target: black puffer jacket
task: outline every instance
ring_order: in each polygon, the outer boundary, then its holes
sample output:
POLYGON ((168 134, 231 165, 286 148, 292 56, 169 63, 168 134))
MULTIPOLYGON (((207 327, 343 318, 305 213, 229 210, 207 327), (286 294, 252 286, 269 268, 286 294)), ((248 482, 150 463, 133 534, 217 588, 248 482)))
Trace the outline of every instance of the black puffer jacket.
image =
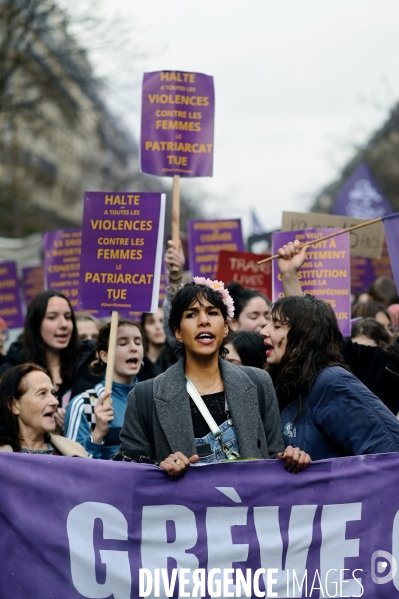
MULTIPOLYGON (((58 397, 62 397, 71 388, 71 399, 76 395, 92 387, 103 379, 103 375, 93 375, 89 368, 90 363, 95 359, 95 345, 93 341, 87 340, 81 343, 78 361, 74 369, 72 380, 72 384, 62 384, 57 393, 58 397)), ((26 362, 22 341, 12 343, 7 354, 4 358, 0 368, 0 374, 12 367, 26 362)))

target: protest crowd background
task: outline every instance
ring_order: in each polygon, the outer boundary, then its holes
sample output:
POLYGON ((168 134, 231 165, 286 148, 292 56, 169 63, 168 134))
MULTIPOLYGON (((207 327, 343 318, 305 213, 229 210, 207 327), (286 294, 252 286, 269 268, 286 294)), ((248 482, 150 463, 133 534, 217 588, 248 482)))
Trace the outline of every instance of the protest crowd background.
POLYGON ((381 128, 341 171, 341 175, 318 194, 311 209, 282 210, 280 229, 266 230, 267 215, 247 201, 247 227, 239 216, 222 208, 210 218, 189 185, 193 178, 214 176, 217 79, 201 72, 165 69, 142 73, 140 142, 113 118, 101 94, 88 57, 70 33, 62 8, 54 3, 3 0, 4 22, 10 34, 7 42, 0 36, 0 56, 6 67, 0 91, 0 204, 2 208, 0 247, 0 455, 10 458, 12 454, 79 457, 95 468, 98 460, 110 460, 109 468, 158 466, 176 485, 195 471, 191 466, 238 460, 281 460, 289 474, 300 474, 321 460, 399 452, 399 209, 397 156, 388 145, 397 143, 399 104, 381 128), (21 26, 30 32, 20 44, 21 26), (11 8, 18 3, 17 20, 11 8))

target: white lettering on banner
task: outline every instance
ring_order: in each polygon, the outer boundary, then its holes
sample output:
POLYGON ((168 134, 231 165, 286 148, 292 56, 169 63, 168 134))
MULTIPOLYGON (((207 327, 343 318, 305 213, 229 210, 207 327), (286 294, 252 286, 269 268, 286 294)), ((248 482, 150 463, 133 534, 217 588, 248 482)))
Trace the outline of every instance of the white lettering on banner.
POLYGON ((106 566, 106 578, 104 584, 99 584, 96 579, 96 559, 93 541, 94 524, 96 519, 100 519, 103 524, 103 538, 128 541, 128 524, 124 515, 112 505, 95 502, 87 502, 76 506, 70 511, 67 521, 67 531, 70 549, 70 557, 72 581, 77 591, 84 597, 91 599, 104 599, 113 595, 114 599, 130 599, 131 593, 131 574, 128 551, 108 550, 99 550, 102 563, 106 566))
MULTIPOLYGON (((362 579, 344 568, 345 558, 359 556, 360 539, 346 539, 346 522, 361 519, 362 503, 323 505, 321 519, 320 576, 317 570, 314 579, 307 577, 306 565, 313 535, 316 505, 292 505, 288 526, 288 546, 283 570, 283 542, 280 527, 279 506, 253 507, 254 524, 256 535, 253 539, 260 551, 261 568, 253 571, 234 570, 233 565, 248 562, 250 543, 233 543, 232 527, 248 527, 249 506, 209 507, 206 512, 207 570, 199 568, 199 559, 192 551, 199 541, 195 512, 184 505, 143 506, 142 521, 141 556, 142 567, 139 573, 139 597, 172 597, 177 586, 179 598, 205 596, 206 592, 214 597, 233 597, 242 595, 260 597, 300 597, 311 588, 314 596, 362 596, 362 579), (259 577, 263 577, 265 592, 259 589, 259 577), (169 559, 175 560, 177 567, 172 566, 171 577, 169 559), (173 539, 167 538, 169 529, 173 539)), ((95 502, 85 502, 73 508, 67 517, 67 528, 70 550, 71 575, 74 586, 81 595, 89 599, 130 599, 132 590, 132 578, 127 545, 125 550, 96 550, 93 537, 95 520, 100 519, 103 526, 103 538, 128 542, 128 523, 123 513, 111 505, 95 502), (105 569, 105 582, 99 583, 96 576, 96 566, 100 563, 105 569)), ((399 511, 393 523, 392 550, 394 555, 399 553, 399 511)), ((395 569, 392 576, 396 589, 399 585, 395 569)))
MULTIPOLYGON (((193 511, 183 505, 161 505, 157 506, 143 506, 141 555, 142 567, 154 572, 158 569, 168 569, 168 557, 176 560, 178 569, 187 568, 194 570, 199 568, 199 560, 194 554, 185 552, 197 544, 198 536, 195 515, 193 511), (172 521, 174 525, 175 540, 168 543, 167 534, 167 521, 172 521)), ((191 593, 192 589, 184 579, 184 591, 181 577, 179 577, 179 597, 190 596, 182 594, 187 592, 191 593)), ((159 597, 163 599, 167 597, 164 589, 161 584, 159 597)))
MULTIPOLYGON (((313 534, 313 523, 317 505, 300 505, 292 507, 290 517, 288 531, 288 546, 285 564, 285 570, 283 570, 283 543, 280 530, 278 506, 260 507, 254 507, 254 523, 260 547, 261 565, 265 570, 276 569, 276 579, 275 590, 281 597, 285 596, 287 585, 287 578, 284 571, 294 569, 301 577, 305 575, 307 557, 313 534)), ((297 588, 290 597, 302 597, 302 592, 297 588)), ((266 586, 268 577, 264 577, 266 586)))
POLYGON ((347 557, 359 557, 359 539, 346 539, 346 525, 348 521, 361 520, 362 503, 337 504, 325 505, 322 510, 321 523, 322 540, 320 554, 320 570, 323 581, 329 571, 335 571, 335 575, 329 577, 331 584, 335 582, 340 584, 340 596, 358 596, 359 588, 359 584, 363 580, 360 578, 356 579, 340 580, 339 572, 345 568, 344 562, 347 557))
MULTIPOLYGON (((248 507, 218 507, 216 508, 208 508, 206 516, 206 524, 208 548, 208 571, 219 568, 223 571, 232 569, 233 562, 246 562, 248 558, 249 544, 233 544, 231 529, 234 526, 245 526, 247 522, 248 507)), ((235 597, 236 586, 232 584, 231 592, 225 593, 225 597, 235 597)))

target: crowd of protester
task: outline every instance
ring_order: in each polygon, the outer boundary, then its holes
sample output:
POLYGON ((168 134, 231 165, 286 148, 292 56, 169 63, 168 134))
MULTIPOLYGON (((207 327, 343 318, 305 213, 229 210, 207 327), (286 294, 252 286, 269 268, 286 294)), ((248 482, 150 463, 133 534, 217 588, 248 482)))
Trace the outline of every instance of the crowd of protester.
POLYGON ((111 390, 105 392, 105 373, 107 365, 110 323, 101 324, 92 314, 75 314, 67 298, 54 290, 41 293, 30 302, 22 338, 11 345, 5 355, 6 325, 0 321, 0 450, 110 459, 159 465, 173 480, 181 477, 191 463, 210 463, 241 458, 283 459, 287 470, 298 473, 313 460, 345 456, 399 451, 399 348, 398 333, 399 301, 394 281, 388 277, 380 277, 357 298, 352 308, 352 337, 343 338, 330 304, 302 293, 297 273, 307 256, 297 241, 280 248, 278 261, 285 297, 273 304, 261 293, 232 282, 227 285, 201 277, 183 285, 184 257, 180 246, 170 241, 165 256, 169 279, 164 304, 153 314, 143 314, 140 324, 124 318, 119 319, 111 390))

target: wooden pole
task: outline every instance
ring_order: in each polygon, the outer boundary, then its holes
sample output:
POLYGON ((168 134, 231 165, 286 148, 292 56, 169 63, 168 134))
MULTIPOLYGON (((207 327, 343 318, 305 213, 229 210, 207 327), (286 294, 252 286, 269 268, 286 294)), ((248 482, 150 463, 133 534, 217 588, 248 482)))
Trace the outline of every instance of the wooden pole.
POLYGON ((172 240, 177 246, 179 241, 180 235, 180 178, 178 175, 174 175, 173 178, 172 203, 172 240))
MULTIPOLYGON (((300 245, 300 249, 306 246, 310 246, 317 243, 348 232, 382 221, 382 218, 377 218, 348 228, 328 235, 315 240, 303 243, 300 245)), ((280 254, 275 255, 271 256, 256 263, 259 265, 269 261, 271 261, 280 257, 280 254)))
MULTIPOLYGON (((106 370, 105 387, 105 392, 112 391, 112 385, 114 369, 115 357, 116 346, 118 326, 118 311, 112 311, 110 332, 108 348, 108 357, 106 370)), ((110 403, 108 398, 104 403, 110 403)))

